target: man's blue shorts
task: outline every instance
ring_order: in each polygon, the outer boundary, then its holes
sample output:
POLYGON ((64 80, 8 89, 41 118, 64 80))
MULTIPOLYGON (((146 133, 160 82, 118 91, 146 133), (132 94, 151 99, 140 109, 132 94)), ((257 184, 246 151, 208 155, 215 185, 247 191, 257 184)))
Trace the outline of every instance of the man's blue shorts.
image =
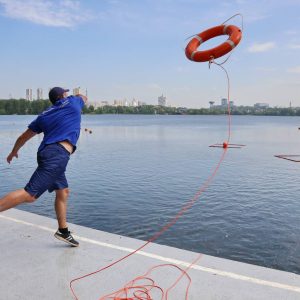
POLYGON ((70 153, 59 143, 51 144, 45 146, 42 150, 38 152, 37 157, 38 166, 27 184, 24 189, 32 196, 36 198, 40 197, 47 189, 50 193, 55 190, 63 189, 68 187, 68 183, 65 174, 66 167, 68 163, 70 157, 70 153))

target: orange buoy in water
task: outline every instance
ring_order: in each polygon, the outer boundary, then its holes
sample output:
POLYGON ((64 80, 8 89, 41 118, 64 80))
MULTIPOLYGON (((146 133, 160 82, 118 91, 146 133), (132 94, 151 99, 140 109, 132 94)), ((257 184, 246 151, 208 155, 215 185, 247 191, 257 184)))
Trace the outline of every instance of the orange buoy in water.
POLYGON ((223 142, 223 147, 224 149, 228 147, 228 143, 227 142, 223 142))

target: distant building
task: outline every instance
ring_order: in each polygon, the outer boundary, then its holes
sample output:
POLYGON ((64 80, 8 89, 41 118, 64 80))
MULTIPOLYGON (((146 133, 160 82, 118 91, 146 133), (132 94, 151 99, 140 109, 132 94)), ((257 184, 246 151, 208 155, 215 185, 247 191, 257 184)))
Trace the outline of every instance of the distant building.
POLYGON ((124 106, 123 103, 123 101, 121 100, 114 100, 113 105, 116 106, 124 106))
POLYGON ((32 101, 33 99, 32 93, 32 89, 31 88, 27 88, 29 89, 26 89, 26 100, 32 101))
POLYGON ((269 108, 269 104, 267 103, 256 103, 255 105, 254 103, 254 108, 260 109, 264 109, 269 108))
POLYGON ((100 104, 100 106, 108 106, 109 104, 109 102, 107 101, 101 101, 100 104))
POLYGON ((137 100, 133 98, 132 102, 132 106, 135 107, 139 106, 138 105, 138 101, 137 100))
POLYGON ((227 98, 222 98, 221 101, 221 106, 224 106, 222 107, 227 106, 228 106, 228 102, 227 98))
POLYGON ((77 87, 73 89, 73 95, 76 95, 81 94, 80 89, 80 87, 77 87))
POLYGON ((37 91, 37 100, 42 100, 43 98, 43 92, 42 88, 38 88, 37 91))
POLYGON ((105 106, 101 103, 103 102, 99 102, 95 101, 96 102, 90 102, 89 101, 88 106, 93 106, 95 110, 96 109, 100 107, 105 106))
MULTIPOLYGON (((228 108, 228 99, 226 98, 222 98, 221 101, 220 105, 216 105, 215 102, 216 101, 209 101, 210 107, 210 109, 221 109, 223 110, 228 108)), ((235 105, 234 101, 229 101, 230 108, 233 108, 235 105)))
POLYGON ((158 97, 158 105, 161 106, 166 106, 167 105, 167 101, 166 97, 162 95, 163 96, 158 97))

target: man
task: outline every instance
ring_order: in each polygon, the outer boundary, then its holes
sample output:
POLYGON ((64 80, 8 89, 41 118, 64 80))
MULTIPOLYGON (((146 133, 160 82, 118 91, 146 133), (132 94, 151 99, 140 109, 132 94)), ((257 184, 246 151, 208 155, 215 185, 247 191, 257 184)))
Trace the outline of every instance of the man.
POLYGON ((80 134, 81 111, 88 98, 82 95, 70 96, 67 95, 68 90, 58 87, 53 87, 49 93, 49 98, 53 105, 43 112, 29 125, 27 130, 17 139, 11 152, 6 159, 9 164, 14 157, 18 158, 18 151, 25 143, 37 134, 44 132, 44 137, 38 151, 37 156, 38 166, 26 186, 22 189, 11 192, 0 199, 0 212, 11 208, 23 203, 28 203, 33 202, 37 199, 47 190, 50 192, 55 191, 56 195, 55 202, 55 208, 58 224, 58 228, 55 237, 73 246, 79 246, 79 244, 73 237, 68 229, 66 218, 67 206, 67 199, 69 194, 68 183, 65 176, 65 172, 70 156, 76 149, 76 144, 80 134))

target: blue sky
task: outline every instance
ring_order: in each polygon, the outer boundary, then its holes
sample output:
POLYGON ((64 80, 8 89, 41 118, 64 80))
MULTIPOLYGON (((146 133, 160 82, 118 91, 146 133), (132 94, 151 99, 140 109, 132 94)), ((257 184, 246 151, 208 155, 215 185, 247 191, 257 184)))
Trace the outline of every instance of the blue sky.
MULTIPOLYGON (((109 101, 126 99, 130 101, 134 98, 150 104, 156 104, 158 95, 165 94, 170 105, 193 107, 208 107, 208 100, 219 102, 222 97, 226 97, 226 76, 216 65, 209 69, 207 63, 197 63, 189 61, 185 56, 184 51, 187 37, 222 23, 237 12, 244 16, 243 38, 225 66, 231 78, 231 99, 238 105, 252 105, 257 102, 266 102, 273 106, 288 106, 291 100, 293 106, 300 106, 300 0, 234 0, 230 1, 200 0, 65 0, 0 0, 1 67, 0 78, 1 83, 0 98, 25 97, 25 89, 30 87, 35 92, 38 87, 43 88, 45 94, 49 87, 59 85, 71 89, 77 86, 88 89, 90 101, 109 101)), ((216 45, 227 39, 227 35, 212 40, 201 46, 205 49, 216 45)), ((228 23, 241 26, 241 17, 236 17, 228 23)))

